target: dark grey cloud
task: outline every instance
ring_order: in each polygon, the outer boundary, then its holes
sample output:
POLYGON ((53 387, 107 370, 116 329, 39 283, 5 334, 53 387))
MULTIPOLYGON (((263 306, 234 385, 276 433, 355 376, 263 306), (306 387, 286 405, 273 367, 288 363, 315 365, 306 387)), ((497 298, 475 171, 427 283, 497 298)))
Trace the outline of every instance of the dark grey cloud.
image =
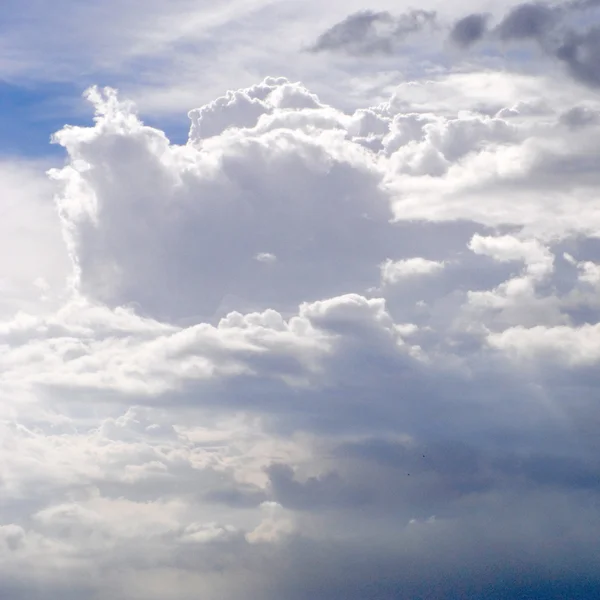
POLYGON ((489 15, 481 13, 474 13, 456 21, 451 30, 450 35, 451 41, 460 47, 468 47, 480 40, 486 34, 489 15))
POLYGON ((564 497, 541 502, 539 497, 524 499, 514 495, 501 509, 497 498, 490 498, 489 507, 494 513, 490 522, 479 511, 467 510, 468 516, 458 521, 439 518, 420 520, 407 525, 386 520, 387 533, 382 534, 375 521, 371 522, 374 535, 364 536, 356 521, 348 527, 341 539, 322 544, 305 539, 295 539, 280 552, 271 568, 279 589, 274 596, 302 600, 310 598, 396 600, 411 598, 426 598, 430 600, 447 600, 457 598, 472 600, 493 599, 513 600, 528 598, 546 600, 572 599, 582 600, 594 597, 598 590, 598 576, 593 557, 594 538, 585 532, 585 520, 591 517, 585 508, 582 514, 561 508, 564 497), (468 576, 464 575, 464 564, 468 564, 468 576), (283 556, 289 564, 288 568, 282 565, 283 556), (570 549, 569 557, 563 554, 566 547, 570 549))
POLYGON ((360 51, 367 54, 379 52, 386 52, 391 50, 389 39, 380 37, 377 32, 377 27, 382 24, 389 25, 393 19, 390 13, 386 11, 379 12, 367 11, 360 11, 349 16, 341 22, 336 24, 319 36, 316 43, 309 49, 314 52, 337 50, 352 52, 360 51))
POLYGON ((596 26, 584 32, 578 32, 572 31, 567 33, 555 52, 555 56, 564 64, 569 74, 577 80, 587 85, 595 87, 600 86, 600 26, 596 26))
POLYGON ((422 31, 426 27, 434 25, 436 21, 436 11, 418 10, 411 10, 396 19, 396 34, 400 36, 404 36, 414 32, 422 31))
POLYGON ((249 486, 243 486, 235 487, 233 486, 211 490, 205 494, 204 499, 208 501, 226 505, 233 508, 242 508, 255 507, 268 499, 262 490, 250 488, 249 486))
POLYGON ((302 479, 288 464, 273 464, 268 469, 270 498, 286 508, 324 518, 333 511, 350 519, 367 513, 374 519, 391 519, 391 523, 408 522, 412 519, 427 520, 433 515, 469 520, 469 512, 476 505, 481 511, 478 518, 492 522, 498 506, 511 504, 515 498, 524 497, 519 510, 523 519, 529 518, 535 498, 543 501, 563 497, 574 503, 582 495, 595 502, 600 498, 600 465, 593 451, 569 452, 563 449, 541 452, 528 450, 515 452, 508 448, 491 449, 457 440, 420 443, 417 439, 407 443, 373 436, 366 440, 345 442, 333 447, 328 454, 327 473, 302 479))
POLYGON ((411 34, 419 32, 428 27, 435 25, 436 15, 435 11, 417 10, 411 10, 397 17, 386 11, 375 12, 367 10, 352 14, 320 35, 317 40, 308 50, 314 52, 333 51, 359 55, 388 54, 394 51, 397 43, 402 41, 411 34))
POLYGON ((275 500, 285 506, 298 510, 311 510, 317 508, 358 508, 372 502, 372 493, 364 486, 349 483, 344 481, 337 472, 332 472, 320 477, 310 477, 304 482, 296 481, 292 467, 284 464, 275 464, 267 469, 272 493, 275 500))
POLYGON ((551 28, 555 25, 559 16, 554 8, 546 4, 537 3, 526 3, 516 6, 505 16, 496 29, 498 36, 504 41, 530 39, 543 39, 551 28))
POLYGON ((426 446, 374 439, 340 445, 333 453, 339 470, 301 481, 286 464, 269 468, 272 496, 283 505, 313 515, 316 527, 344 529, 337 539, 332 534, 325 543, 297 536, 281 550, 278 560, 285 556, 294 568, 275 569, 282 598, 371 598, 392 599, 425 597, 431 600, 497 598, 589 598, 597 588, 590 584, 598 574, 595 553, 596 525, 588 527, 598 496, 597 461, 566 456, 529 454, 492 457, 461 441, 426 446), (468 579, 456 575, 465 564, 469 565, 468 579), (548 573, 552 573, 552 583, 548 583, 548 573))
POLYGON ((566 8, 577 10, 585 10, 592 9, 596 8, 600 6, 600 0, 574 0, 566 4, 566 8))
POLYGON ((571 77, 582 83, 591 87, 600 86, 600 25, 594 24, 593 11, 600 6, 599 0, 581 0, 558 5, 540 2, 526 2, 513 7, 494 28, 488 29, 485 15, 473 13, 455 22, 449 34, 450 40, 458 47, 467 48, 486 37, 492 41, 498 40, 507 44, 531 41, 536 43, 544 55, 560 62, 571 77), (586 20, 581 19, 582 13, 586 13, 586 20))
MULTIPOLYGON (((473 13, 459 19, 449 28, 449 40, 457 47, 468 48, 484 38, 509 44, 528 41, 536 42, 544 55, 562 63, 569 75, 580 82, 593 87, 600 86, 600 26, 593 25, 586 28, 577 17, 584 13, 589 13, 600 7, 600 0, 578 0, 562 4, 553 4, 542 2, 527 2, 514 6, 493 29, 488 27, 489 15, 482 13, 473 13)), ((398 51, 398 45, 409 36, 437 26, 437 17, 434 11, 416 9, 397 16, 387 11, 360 11, 350 15, 320 35, 308 50, 312 52, 341 52, 356 56, 368 56, 380 54, 391 54, 398 51)))
POLYGON ((583 127, 597 122, 600 116, 596 111, 584 106, 576 106, 560 115, 560 122, 565 125, 573 129, 583 127))

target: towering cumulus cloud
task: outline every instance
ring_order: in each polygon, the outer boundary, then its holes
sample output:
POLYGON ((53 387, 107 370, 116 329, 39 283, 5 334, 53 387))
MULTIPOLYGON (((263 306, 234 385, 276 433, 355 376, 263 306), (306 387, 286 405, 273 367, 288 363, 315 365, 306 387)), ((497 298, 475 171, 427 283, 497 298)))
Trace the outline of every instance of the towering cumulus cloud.
MULTIPOLYGON (((0 597, 8 599, 213 600, 463 598, 589 598, 600 592, 597 368, 600 362, 599 104, 592 96, 582 105, 546 91, 534 76, 456 73, 399 86, 386 103, 348 113, 328 105, 301 84, 275 77, 227 94, 191 112, 189 142, 173 145, 162 131, 144 124, 133 105, 111 89, 91 89, 86 95, 97 111, 93 125, 61 129, 54 138, 68 156, 63 167, 50 171, 65 243, 73 266, 70 294, 58 310, 18 315, 1 323, 0 597)), ((487 34, 487 17, 476 17, 454 28, 464 47, 487 34)), ((537 17, 509 31, 539 31, 537 17)))
POLYGON ((89 95, 98 113, 94 129, 66 129, 56 134, 56 141, 65 147, 73 159, 70 166, 53 176, 65 183, 65 192, 59 202, 83 293, 112 306, 135 303, 143 313, 162 318, 212 317, 223 303, 235 302, 238 309, 298 306, 301 301, 352 291, 358 277, 366 285, 375 283, 369 266, 385 259, 390 251, 390 205, 382 190, 383 172, 372 152, 348 138, 347 129, 361 130, 365 117, 348 117, 324 106, 302 86, 271 78, 256 87, 234 93, 190 114, 192 125, 189 142, 185 147, 171 146, 163 133, 143 125, 128 104, 119 102, 114 92, 93 90, 89 95))

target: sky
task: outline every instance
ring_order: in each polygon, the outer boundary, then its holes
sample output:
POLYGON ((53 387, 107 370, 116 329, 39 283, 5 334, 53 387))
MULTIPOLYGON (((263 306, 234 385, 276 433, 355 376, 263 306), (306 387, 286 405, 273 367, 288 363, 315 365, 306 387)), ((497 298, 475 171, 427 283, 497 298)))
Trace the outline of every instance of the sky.
POLYGON ((0 16, 0 596, 5 600, 587 600, 600 597, 600 407, 598 403, 600 340, 600 1, 534 2, 447 2, 272 0, 103 0, 3 0, 0 16))

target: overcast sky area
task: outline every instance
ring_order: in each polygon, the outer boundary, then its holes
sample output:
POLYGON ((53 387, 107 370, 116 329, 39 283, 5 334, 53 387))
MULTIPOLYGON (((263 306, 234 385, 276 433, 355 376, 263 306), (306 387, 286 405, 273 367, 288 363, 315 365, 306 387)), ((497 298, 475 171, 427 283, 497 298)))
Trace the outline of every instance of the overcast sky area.
POLYGON ((412 3, 382 0, 143 0, 2 0, 0 12, 0 600, 590 600, 600 597, 600 0, 524 3, 501 0, 412 3))

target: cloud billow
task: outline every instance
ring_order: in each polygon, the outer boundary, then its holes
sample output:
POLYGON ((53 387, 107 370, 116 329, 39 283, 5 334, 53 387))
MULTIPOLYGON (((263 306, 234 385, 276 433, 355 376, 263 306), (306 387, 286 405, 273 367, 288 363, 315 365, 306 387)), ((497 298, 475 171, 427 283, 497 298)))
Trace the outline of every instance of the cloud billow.
POLYGON ((600 361, 600 270, 598 194, 598 106, 547 94, 534 77, 523 94, 514 75, 456 74, 399 86, 386 103, 343 113, 297 82, 271 77, 191 110, 189 142, 173 145, 162 131, 144 124, 132 104, 110 89, 88 91, 97 114, 91 126, 66 127, 54 136, 68 156, 64 166, 50 172, 73 273, 71 295, 57 308, 0 321, 3 456, 0 503, 0 591, 7 599, 73 597, 192 599, 200 589, 207 600, 298 598, 397 598, 500 597, 508 599, 597 592, 598 487, 597 368, 600 361), (482 87, 503 103, 488 114, 476 109, 482 87))

